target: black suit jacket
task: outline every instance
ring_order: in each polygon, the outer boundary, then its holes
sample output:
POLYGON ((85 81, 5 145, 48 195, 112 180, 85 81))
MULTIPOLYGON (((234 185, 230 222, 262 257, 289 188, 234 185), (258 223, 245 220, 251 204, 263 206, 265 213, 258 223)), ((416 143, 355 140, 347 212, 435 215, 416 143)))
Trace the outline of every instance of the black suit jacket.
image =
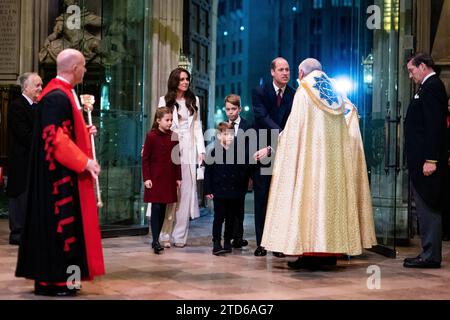
POLYGON ((30 106, 26 98, 22 94, 18 99, 14 100, 11 104, 8 111, 8 181, 7 192, 8 196, 14 197, 26 191, 26 187, 28 170, 29 154, 31 147, 35 109, 34 106, 30 106))
MULTIPOLYGON (((239 124, 239 129, 244 131, 242 132, 244 132, 253 127, 252 123, 241 116, 240 117, 241 120, 239 124)), ((241 134, 240 130, 239 132, 238 130, 238 135, 241 134)))
POLYGON ((234 199, 238 199, 244 197, 247 192, 249 173, 249 166, 246 164, 239 164, 237 161, 237 146, 234 142, 227 151, 223 148, 217 140, 213 147, 208 149, 205 168, 204 191, 204 195, 213 194, 215 198, 234 199))
POLYGON ((445 185, 447 166, 447 136, 446 132, 447 102, 448 99, 444 85, 437 75, 435 75, 426 80, 424 84, 420 86, 417 93, 410 103, 405 120, 405 136, 407 161, 410 177, 413 184, 420 195, 429 206, 433 208, 437 208, 441 207, 445 194, 445 185), (437 171, 430 176, 427 177, 423 175, 423 166, 426 160, 437 160, 437 171))
POLYGON ((259 87, 252 90, 252 105, 255 118, 255 130, 265 129, 269 130, 267 144, 263 143, 258 147, 261 148, 271 144, 270 133, 271 129, 282 131, 284 128, 291 111, 293 101, 295 93, 294 89, 288 85, 283 95, 280 108, 276 106, 277 93, 276 93, 272 82, 267 82, 263 87, 259 87))

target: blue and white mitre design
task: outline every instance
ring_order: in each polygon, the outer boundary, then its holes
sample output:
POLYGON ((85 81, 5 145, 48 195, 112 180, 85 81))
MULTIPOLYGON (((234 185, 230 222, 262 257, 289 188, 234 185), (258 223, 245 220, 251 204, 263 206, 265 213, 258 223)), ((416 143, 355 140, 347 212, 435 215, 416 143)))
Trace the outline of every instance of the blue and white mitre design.
POLYGON ((345 112, 342 96, 337 92, 333 86, 331 81, 325 73, 321 71, 313 71, 307 76, 302 80, 302 85, 307 91, 310 96, 316 103, 319 107, 325 111, 335 114, 341 114, 345 112))

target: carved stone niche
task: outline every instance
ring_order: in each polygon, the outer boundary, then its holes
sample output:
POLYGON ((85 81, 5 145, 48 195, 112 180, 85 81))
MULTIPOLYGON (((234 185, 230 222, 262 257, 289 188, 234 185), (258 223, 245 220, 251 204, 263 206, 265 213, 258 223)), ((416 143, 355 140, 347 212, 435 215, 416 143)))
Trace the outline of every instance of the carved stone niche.
POLYGON ((63 50, 67 48, 73 48, 81 51, 85 57, 87 63, 100 63, 101 49, 101 39, 102 17, 84 7, 79 6, 77 0, 64 0, 63 11, 60 15, 56 17, 53 23, 53 32, 47 36, 42 47, 39 52, 39 64, 55 64, 57 55, 63 50))

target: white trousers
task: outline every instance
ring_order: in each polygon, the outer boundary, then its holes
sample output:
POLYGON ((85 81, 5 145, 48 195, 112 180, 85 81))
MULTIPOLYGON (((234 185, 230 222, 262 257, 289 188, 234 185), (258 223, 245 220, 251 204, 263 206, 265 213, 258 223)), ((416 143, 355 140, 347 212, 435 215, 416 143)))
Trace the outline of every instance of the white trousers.
MULTIPOLYGON (((186 244, 188 236, 189 223, 192 210, 199 210, 197 194, 197 187, 192 177, 190 165, 188 164, 181 164, 182 180, 179 195, 179 200, 175 210, 175 205, 169 205, 167 209, 163 227, 160 236, 160 241, 170 241, 179 244, 186 244)), ((192 216, 198 216, 200 215, 193 212, 192 216)))

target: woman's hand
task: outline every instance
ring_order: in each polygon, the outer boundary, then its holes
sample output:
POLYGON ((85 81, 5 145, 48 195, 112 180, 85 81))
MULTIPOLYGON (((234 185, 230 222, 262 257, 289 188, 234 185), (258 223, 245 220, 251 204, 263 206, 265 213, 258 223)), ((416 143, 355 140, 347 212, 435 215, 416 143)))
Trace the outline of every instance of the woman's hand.
POLYGON ((144 184, 147 189, 151 189, 152 187, 152 181, 150 180, 146 180, 144 183, 144 184))
POLYGON ((210 200, 212 200, 214 198, 213 194, 209 194, 205 196, 210 200))
POLYGON ((180 188, 181 186, 181 180, 177 180, 176 182, 177 188, 180 188))
POLYGON ((205 160, 205 153, 202 153, 198 155, 198 164, 202 164, 205 160))

